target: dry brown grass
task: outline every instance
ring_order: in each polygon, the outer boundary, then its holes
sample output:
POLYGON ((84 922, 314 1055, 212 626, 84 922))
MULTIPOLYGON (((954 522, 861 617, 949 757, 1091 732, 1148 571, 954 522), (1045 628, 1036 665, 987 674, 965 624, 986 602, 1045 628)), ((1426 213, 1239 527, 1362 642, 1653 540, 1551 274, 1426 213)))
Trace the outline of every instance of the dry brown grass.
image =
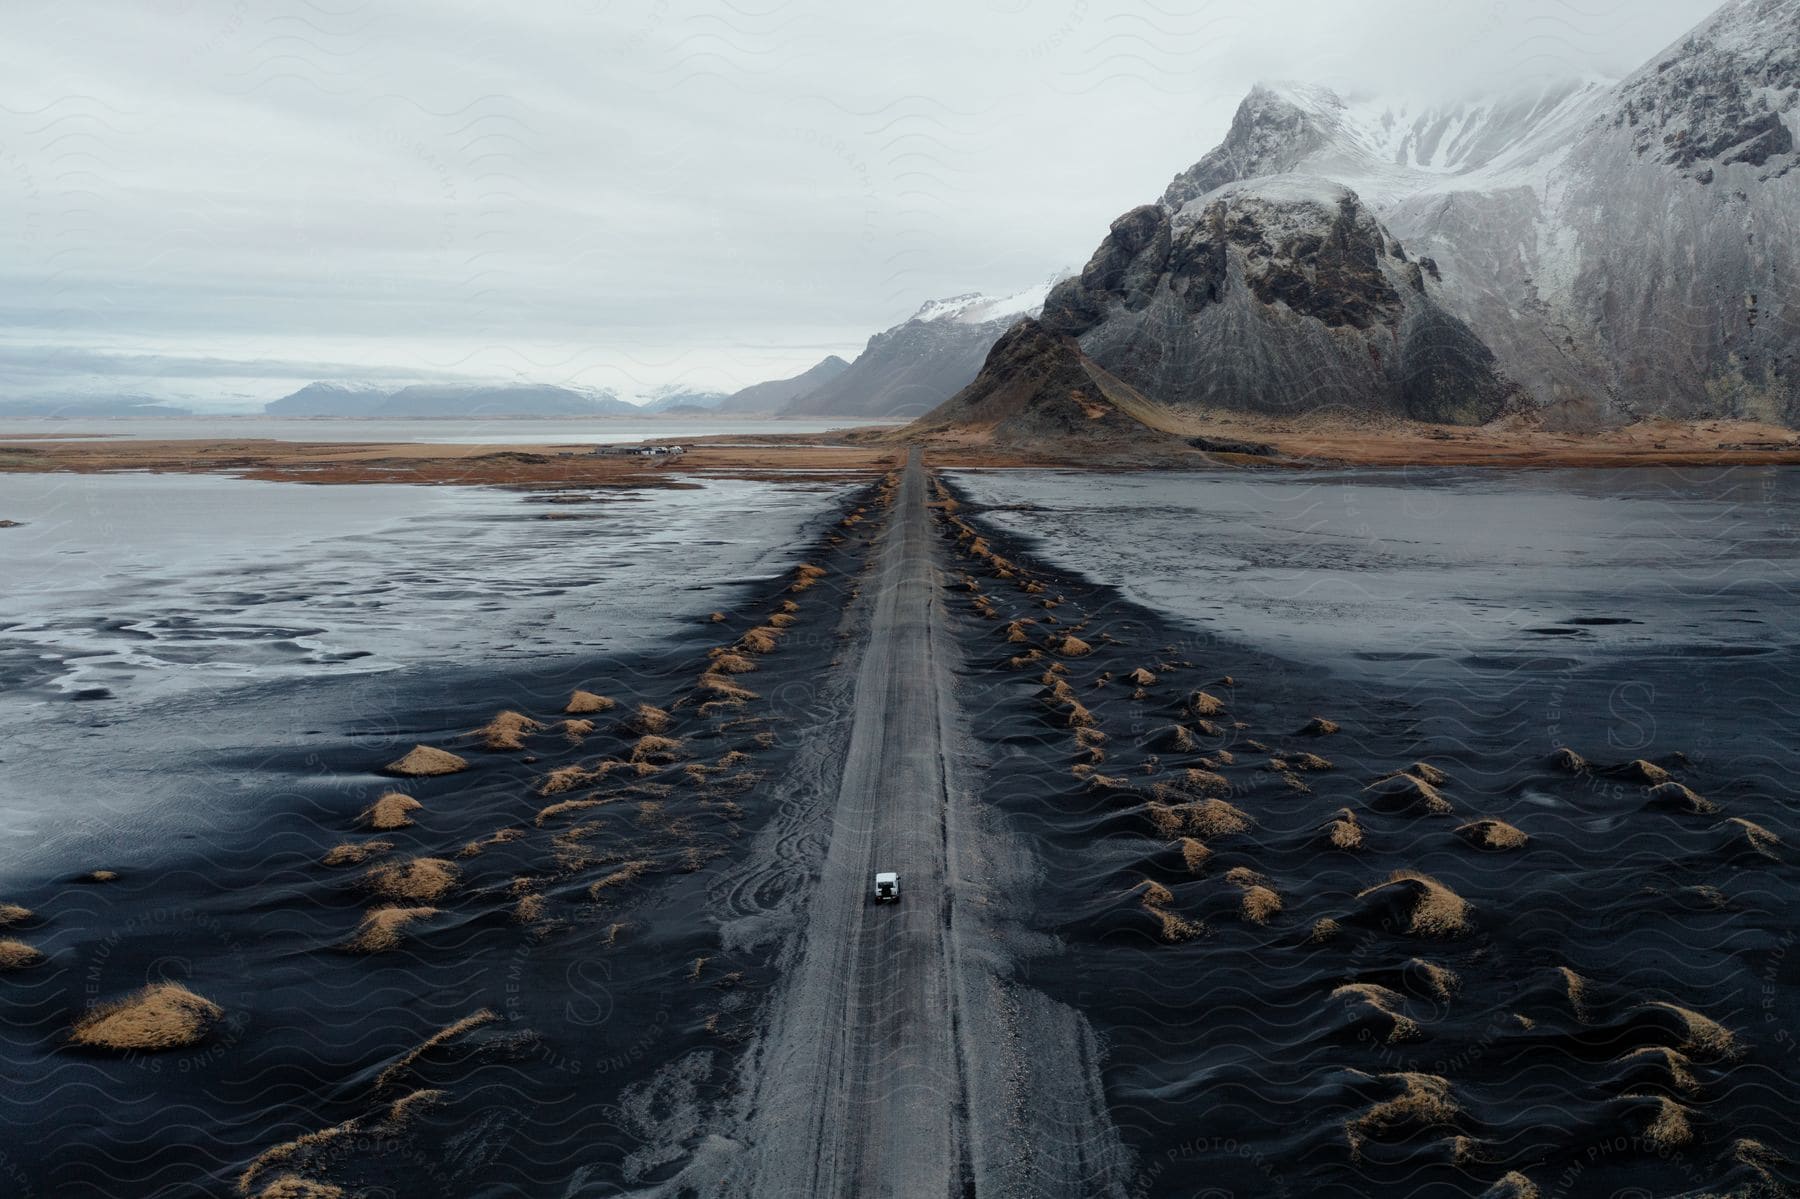
POLYGON ((1360 1160, 1362 1146, 1370 1136, 1379 1136, 1404 1128, 1427 1128, 1449 1125, 1460 1113, 1448 1080, 1440 1075, 1415 1072, 1400 1072, 1378 1076, 1385 1082, 1399 1083, 1401 1090, 1399 1096, 1377 1103, 1356 1119, 1346 1122, 1345 1129, 1353 1159, 1360 1160))
POLYGON ((794 614, 777 612, 766 617, 766 623, 773 627, 784 629, 792 626, 796 622, 797 618, 794 614))
POLYGON ((614 802, 614 797, 590 797, 560 801, 539 810, 534 819, 536 827, 543 827, 548 821, 557 817, 608 805, 614 802))
POLYGON ((660 734, 664 733, 670 728, 672 721, 669 712, 659 707, 646 703, 638 703, 623 723, 622 727, 635 735, 660 734))
POLYGON ((34 914, 31 910, 20 905, 7 903, 9 904, 0 904, 0 928, 5 928, 26 922, 32 918, 34 914))
POLYGON ((630 751, 629 760, 637 764, 665 765, 672 764, 682 751, 683 746, 681 741, 667 737, 655 735, 646 735, 639 738, 630 751))
POLYGON ((1420 1025, 1402 1012, 1404 997, 1386 987, 1372 983, 1353 983, 1340 986, 1331 992, 1330 998, 1368 1007, 1389 1021, 1388 1031, 1384 1039, 1386 1044, 1399 1044, 1418 1039, 1421 1035, 1420 1025))
POLYGON ((1218 774, 1207 770, 1196 768, 1189 768, 1183 772, 1181 786, 1188 792, 1199 795, 1220 796, 1229 794, 1231 789, 1229 780, 1218 774))
POLYGON ((1365 792, 1373 792, 1411 810, 1436 815, 1451 814, 1454 810, 1447 799, 1430 783, 1409 774, 1401 773, 1378 780, 1365 788, 1365 792))
POLYGON ((1152 801, 1146 804, 1146 812, 1160 835, 1165 838, 1173 838, 1181 833, 1185 825, 1183 814, 1167 804, 1152 801))
POLYGON ((815 565, 807 563, 803 563, 795 569, 795 579, 790 589, 795 592, 799 592, 807 590, 828 574, 826 570, 815 565))
POLYGON ((1147 687, 1156 684, 1158 679, 1154 673, 1143 667, 1138 667, 1124 676, 1126 681, 1137 687, 1147 687))
POLYGON ((1028 629, 1036 621, 1012 621, 1006 626, 1005 633, 1006 640, 1010 643, 1022 644, 1030 641, 1028 629))
POLYGON ((1691 1143, 1694 1138, 1688 1110, 1676 1101, 1665 1096, 1642 1096, 1657 1103, 1657 1113, 1645 1130, 1645 1139, 1657 1149, 1666 1151, 1676 1149, 1691 1143))
POLYGON ((1328 943, 1341 934, 1342 928, 1338 921, 1328 917, 1317 920, 1312 927, 1308 937, 1308 944, 1318 945, 1328 943))
POLYGON ((1204 837, 1212 838, 1244 832, 1251 827, 1252 821, 1242 810, 1223 800, 1214 798, 1188 806, 1184 810, 1186 826, 1204 837))
POLYGON ((1059 640, 1052 642, 1051 647, 1054 652, 1064 657, 1081 657, 1092 653, 1092 646, 1087 642, 1071 634, 1066 634, 1059 640))
POLYGON ((428 1054, 475 1029, 495 1021, 499 1018, 492 1010, 483 1008, 440 1029, 382 1071, 375 1080, 374 1090, 378 1093, 394 1085, 402 1075, 428 1054))
POLYGON ((361 816, 362 821, 370 827, 379 831, 390 831, 410 826, 414 823, 408 813, 422 809, 423 805, 411 796, 398 792, 389 792, 380 796, 361 816))
POLYGON ((514 908, 514 919, 520 923, 528 924, 542 920, 546 910, 546 898, 539 894, 528 894, 519 898, 514 908))
POLYGON ((1481 1195, 1481 1199, 1541 1199, 1541 1191, 1527 1176, 1515 1170, 1506 1173, 1481 1195))
POLYGON ((1334 764, 1322 756, 1308 752, 1286 754, 1283 759, 1288 769, 1305 772, 1320 772, 1334 770, 1334 764))
POLYGON ((525 737, 544 728, 543 724, 516 711, 504 710, 497 714, 489 723, 474 731, 473 735, 482 737, 484 748, 495 751, 511 751, 525 748, 525 737))
POLYGON ((517 827, 505 827, 497 830, 484 839, 479 839, 468 842, 458 852, 458 857, 471 858, 479 855, 491 846, 508 843, 521 839, 526 835, 524 829, 517 827))
POLYGON ((597 901, 603 898, 606 892, 615 888, 627 885, 636 880, 649 870, 653 863, 647 860, 635 860, 623 864, 616 870, 590 885, 588 891, 590 899, 597 901))
POLYGON ((405 777, 425 777, 440 776, 459 772, 468 768, 468 762, 459 756, 444 750, 417 744, 411 751, 385 767, 386 772, 405 777))
POLYGON ((1165 942, 1178 943, 1194 939, 1204 934, 1205 928, 1203 923, 1188 919, 1176 913, 1164 909, 1147 907, 1146 910, 1158 921, 1159 935, 1165 942))
POLYGON ((1420 958, 1413 958, 1408 964, 1424 977, 1427 987, 1438 1001, 1447 1001, 1451 999, 1460 987, 1461 980, 1459 975, 1448 968, 1420 958))
POLYGON ((343 1188, 334 1184, 312 1180, 296 1174, 286 1174, 278 1177, 257 1193, 256 1199, 345 1199, 346 1193, 343 1188))
POLYGON ((1569 1002, 1572 1014, 1579 1023, 1588 1023, 1591 1017, 1591 1010, 1589 1002, 1589 983, 1585 978, 1568 966, 1560 966, 1555 969, 1562 980, 1564 992, 1569 1002))
POLYGON ((1270 887, 1258 884, 1246 888, 1241 899, 1241 911, 1245 919, 1254 924, 1265 925, 1283 910, 1283 902, 1279 894, 1270 887))
POLYGON ((594 722, 586 719, 572 718, 561 721, 557 726, 569 743, 573 745, 579 745, 586 737, 594 732, 596 726, 594 722))
POLYGON ((1208 718, 1223 715, 1226 710, 1226 705, 1216 697, 1204 691, 1199 691, 1192 696, 1187 706, 1190 712, 1197 718, 1208 718))
POLYGON ((1315 737, 1333 735, 1341 730, 1341 726, 1333 720, 1320 716, 1314 716, 1298 731, 1297 735, 1315 737))
POLYGON ((1456 833, 1471 844, 1484 849, 1499 851, 1509 851, 1524 847, 1530 840, 1528 835, 1513 825, 1499 819, 1482 819, 1465 824, 1456 829, 1456 833))
POLYGON ((739 640, 738 645, 747 652, 757 654, 767 654, 776 650, 781 631, 773 627, 764 625, 754 628, 746 632, 739 640))
POLYGON ((701 690, 726 702, 738 704, 759 698, 758 694, 744 687, 723 675, 708 673, 700 677, 697 685, 701 690))
MULTIPOLYGON (((1763 856, 1773 859, 1777 858, 1777 851, 1782 844, 1781 837, 1766 828, 1747 819, 1732 817, 1725 822, 1740 829, 1745 840, 1752 849, 1763 856)), ((0 927, 7 923, 4 919, 0 919, 0 927)))
POLYGON ((1718 805, 1678 782, 1666 781, 1652 787, 1649 794, 1650 802, 1656 806, 1690 814, 1713 814, 1719 811, 1718 805))
POLYGON ((588 691, 578 689, 573 691, 563 711, 570 715, 585 715, 609 711, 616 707, 616 701, 611 698, 588 691))
POLYGON ((1721 1024, 1696 1011, 1666 1001, 1654 1001, 1646 1006, 1669 1012, 1679 1019, 1685 1030, 1683 1039, 1678 1047, 1684 1052, 1694 1056, 1724 1058, 1735 1056, 1738 1048, 1734 1033, 1721 1024))
POLYGON ((595 779, 598 775, 593 771, 578 765, 569 765, 552 770, 540 780, 536 789, 539 795, 546 796, 566 792, 595 779))
POLYGON ((427 1088, 415 1090, 396 1100, 390 1105, 383 1125, 384 1131, 396 1131, 403 1128, 415 1116, 421 1113, 427 1108, 441 1103, 447 1094, 444 1090, 427 1088))
POLYGON ((459 867, 447 859, 424 857, 378 865, 364 874, 361 881, 365 888, 382 899, 426 903, 442 898, 454 888, 460 875, 459 867))
POLYGON ((438 909, 426 906, 401 907, 390 906, 371 910, 363 918, 357 934, 342 947, 346 950, 357 953, 372 953, 393 950, 402 943, 404 930, 411 924, 438 914, 438 909))
POLYGON ((177 983, 157 983, 125 997, 94 1007, 74 1023, 70 1041, 88 1047, 122 1051, 158 1051, 187 1047, 199 1043, 224 1016, 222 1008, 177 983))
POLYGON ((1176 897, 1166 886, 1151 879, 1145 879, 1138 887, 1143 905, 1151 907, 1164 907, 1173 903, 1176 897))
POLYGON ((391 851, 394 847, 394 843, 383 840, 372 840, 358 843, 345 843, 334 847, 325 854, 322 860, 322 864, 329 867, 359 865, 371 858, 391 851))
POLYGON ((759 668, 752 660, 739 654, 726 651, 713 655, 710 671, 724 674, 738 674, 754 672, 759 668))
POLYGON ((44 955, 33 946, 13 938, 0 938, 0 971, 20 970, 36 965, 44 960, 44 955))
MULTIPOLYGON (((356 1133, 361 1125, 359 1120, 353 1119, 331 1127, 310 1132, 283 1143, 273 1146, 252 1160, 236 1181, 239 1193, 248 1196, 257 1178, 266 1170, 292 1162, 301 1156, 323 1151, 356 1133)), ((299 1183, 307 1183, 305 1179, 289 1173, 277 1179, 276 1184, 292 1179, 299 1183)), ((286 1193, 307 1196, 308 1192, 299 1190, 286 1193)))
POLYGON ((1393 887, 1403 887, 1415 892, 1416 898, 1409 919, 1408 931, 1417 935, 1440 937, 1456 936, 1469 931, 1468 902, 1433 877, 1416 871, 1397 870, 1382 882, 1359 893, 1357 898, 1363 898, 1393 887))
POLYGON ((1180 846, 1187 869, 1192 873, 1199 873, 1204 864, 1211 855, 1211 851, 1197 838, 1185 836, 1180 838, 1180 846))
POLYGON ((1337 818, 1328 824, 1326 831, 1329 842, 1333 847, 1342 850, 1354 850, 1362 848, 1364 844, 1364 832, 1354 812, 1348 808, 1340 808, 1337 818))
POLYGON ((1651 1045, 1637 1048, 1624 1054, 1617 1060, 1621 1063, 1653 1059, 1665 1072, 1668 1084, 1674 1088, 1689 1093, 1697 1092, 1700 1086, 1699 1078, 1692 1068, 1691 1059, 1676 1049, 1667 1046, 1651 1045))

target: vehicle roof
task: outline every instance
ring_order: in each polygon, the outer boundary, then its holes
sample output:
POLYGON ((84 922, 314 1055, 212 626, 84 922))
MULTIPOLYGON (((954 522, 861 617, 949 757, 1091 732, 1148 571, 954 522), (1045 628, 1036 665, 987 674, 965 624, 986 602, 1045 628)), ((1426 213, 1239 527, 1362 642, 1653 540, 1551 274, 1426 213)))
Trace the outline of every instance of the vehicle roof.
POLYGON ((876 882, 885 881, 897 881, 898 877, 896 872, 878 872, 875 876, 876 882))

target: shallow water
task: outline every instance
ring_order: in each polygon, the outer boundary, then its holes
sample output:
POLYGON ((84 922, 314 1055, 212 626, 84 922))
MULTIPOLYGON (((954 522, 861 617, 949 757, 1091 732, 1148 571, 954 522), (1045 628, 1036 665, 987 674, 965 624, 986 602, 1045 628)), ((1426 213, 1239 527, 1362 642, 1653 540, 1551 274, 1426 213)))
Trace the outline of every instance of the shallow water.
POLYGON ((476 488, 385 486, 312 487, 212 475, 0 475, 0 511, 23 525, 0 532, 0 754, 0 869, 48 854, 42 836, 88 817, 119 827, 175 802, 181 765, 234 746, 273 745, 289 737, 311 687, 330 680, 449 665, 507 675, 556 673, 560 662, 639 649, 729 603, 735 589, 791 567, 797 530, 843 489, 837 485, 707 481, 700 489, 576 496, 571 504, 476 488))
POLYGON ((1031 538, 1049 559, 1177 619, 1344 672, 1383 679, 1437 668, 1454 673, 1487 656, 1555 654, 1583 660, 1677 642, 1710 656, 1770 653, 1800 645, 1800 545, 1791 534, 1800 506, 1800 470, 1758 468, 1720 471, 1406 472, 1077 474, 1045 472, 963 472, 956 476, 997 525, 1031 538))

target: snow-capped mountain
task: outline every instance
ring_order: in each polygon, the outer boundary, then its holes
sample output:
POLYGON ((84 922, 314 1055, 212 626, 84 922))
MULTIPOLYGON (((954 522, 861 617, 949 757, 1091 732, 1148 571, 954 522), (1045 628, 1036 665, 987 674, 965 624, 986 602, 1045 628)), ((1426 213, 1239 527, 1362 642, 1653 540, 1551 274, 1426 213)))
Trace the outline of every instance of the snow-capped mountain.
POLYGON ((994 342, 1020 317, 1037 315, 1049 290, 1048 284, 1010 295, 967 294, 926 303, 908 320, 875 335, 848 369, 789 402, 781 411, 788 415, 812 415, 913 418, 932 409, 973 381, 994 342))
MULTIPOLYGON (((1797 423, 1794 352, 1800 344, 1800 282, 1785 268, 1800 256, 1800 174, 1793 171, 1800 112, 1800 0, 1736 0, 1621 83, 1581 80, 1415 111, 1294 84, 1257 86, 1242 103, 1223 142, 1173 181, 1160 199, 1121 218, 1079 279, 1058 286, 1046 305, 1046 327, 1076 337, 1099 365, 1161 402, 1281 409, 1329 404, 1409 414, 1420 369, 1446 387, 1471 387, 1472 345, 1492 355, 1495 379, 1512 381, 1553 418, 1587 421, 1647 414, 1740 416, 1797 423), (1421 286, 1395 288, 1407 306, 1433 310, 1428 342, 1415 342, 1409 314, 1387 322, 1387 334, 1350 349, 1340 324, 1303 310, 1340 310, 1394 262, 1416 264, 1421 286), (1379 229, 1344 259, 1364 212, 1379 229), (1328 186, 1350 193, 1343 222, 1333 215, 1328 186), (1283 289, 1257 285, 1271 274, 1291 276, 1283 289)), ((1485 402, 1460 409, 1467 420, 1499 407, 1485 402)))

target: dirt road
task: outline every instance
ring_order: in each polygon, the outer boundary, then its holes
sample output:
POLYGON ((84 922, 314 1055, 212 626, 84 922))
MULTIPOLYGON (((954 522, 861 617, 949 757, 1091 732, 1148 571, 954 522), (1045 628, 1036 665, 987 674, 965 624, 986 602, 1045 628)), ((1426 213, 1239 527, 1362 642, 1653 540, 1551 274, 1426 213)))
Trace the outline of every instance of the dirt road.
POLYGON ((734 1113, 716 1126, 675 1191, 736 1195, 932 1199, 1115 1195, 1126 1169, 1102 1094, 1098 1047, 1078 1013, 1010 980, 1018 946, 1010 922, 1033 869, 1031 850, 980 808, 973 783, 983 767, 967 740, 968 721, 957 705, 956 678, 965 665, 955 623, 945 607, 945 548, 933 532, 923 468, 914 450, 842 630, 850 644, 841 671, 821 683, 784 786, 783 810, 729 890, 726 941, 778 941, 782 975, 765 1026, 744 1061, 734 1113), (870 899, 873 874, 897 870, 904 886, 900 904, 876 906, 870 899))
POLYGON ((757 1102, 752 1194, 945 1196, 964 1193, 972 1173, 965 1060, 975 1047, 964 1045, 958 925, 962 883, 954 868, 958 835, 947 756, 953 704, 922 471, 916 458, 909 463, 865 588, 872 601, 869 635, 856 677, 848 742, 839 778, 830 842, 809 911, 800 959, 765 1050, 757 1102), (903 902, 875 907, 867 898, 875 871, 892 869, 902 876, 903 902))

